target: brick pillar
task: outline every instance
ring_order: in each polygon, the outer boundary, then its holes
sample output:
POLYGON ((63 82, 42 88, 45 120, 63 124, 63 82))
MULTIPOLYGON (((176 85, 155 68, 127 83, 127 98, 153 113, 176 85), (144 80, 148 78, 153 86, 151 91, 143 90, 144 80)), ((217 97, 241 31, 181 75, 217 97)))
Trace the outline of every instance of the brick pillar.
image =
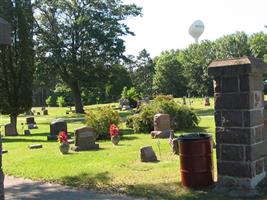
POLYGON ((209 75, 213 77, 214 81, 215 119, 216 129, 218 180, 216 190, 222 192, 227 192, 231 195, 251 196, 257 193, 256 187, 266 176, 266 159, 267 151, 266 134, 264 130, 264 125, 263 114, 264 108, 263 81, 262 74, 267 72, 267 65, 260 59, 246 57, 242 57, 244 58, 215 61, 211 63, 208 69, 209 75))

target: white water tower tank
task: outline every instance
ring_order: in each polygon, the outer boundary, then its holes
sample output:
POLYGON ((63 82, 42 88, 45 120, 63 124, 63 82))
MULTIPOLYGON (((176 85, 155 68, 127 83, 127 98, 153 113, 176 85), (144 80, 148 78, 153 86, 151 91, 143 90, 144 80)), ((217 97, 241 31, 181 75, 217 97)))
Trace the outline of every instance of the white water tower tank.
POLYGON ((194 38, 196 43, 198 43, 198 39, 202 34, 204 31, 204 25, 202 21, 201 20, 198 20, 194 21, 191 25, 189 29, 189 34, 194 38))

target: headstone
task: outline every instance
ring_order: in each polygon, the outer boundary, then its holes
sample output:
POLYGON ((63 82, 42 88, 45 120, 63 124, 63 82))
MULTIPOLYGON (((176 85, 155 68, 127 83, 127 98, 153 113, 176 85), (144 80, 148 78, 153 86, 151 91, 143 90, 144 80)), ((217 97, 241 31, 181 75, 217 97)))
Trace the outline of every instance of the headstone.
POLYGON ((39 127, 35 124, 28 124, 28 129, 37 129, 39 127))
POLYGON ((157 162, 158 160, 155 153, 152 148, 151 146, 145 146, 147 147, 142 147, 140 150, 140 154, 141 162, 157 162))
POLYGON ((156 114, 154 117, 154 131, 151 132, 151 134, 152 138, 169 138, 173 131, 170 128, 170 116, 167 114, 156 114))
POLYGON ((5 136, 17 136, 18 134, 14 125, 12 124, 6 124, 5 127, 5 136))
POLYGON ((8 153, 8 150, 6 150, 2 149, 2 154, 8 153))
POLYGON ((29 136, 27 135, 31 135, 30 130, 24 130, 24 135, 29 136))
POLYGON ((129 110, 132 108, 128 105, 123 105, 122 107, 122 111, 129 110))
POLYGON ((96 130, 90 127, 88 127, 84 126, 86 127, 80 127, 82 128, 75 129, 74 133, 75 141, 75 145, 72 149, 72 150, 77 151, 83 151, 90 150, 99 149, 99 144, 95 144, 95 143, 97 136, 95 131, 96 130))
POLYGON ((41 145, 43 144, 32 144, 34 145, 29 145, 29 149, 36 149, 44 147, 41 145))
POLYGON ((49 110, 45 109, 41 112, 43 112, 43 115, 48 115, 48 111, 49 110))
POLYGON ((216 187, 216 191, 237 196, 249 196, 257 194, 260 182, 266 180, 267 168, 266 162, 267 152, 267 141, 266 132, 264 128, 264 111, 263 76, 267 71, 267 64, 263 60, 250 57, 241 57, 243 58, 213 61, 208 68, 208 73, 214 80, 214 93, 216 137, 216 148, 218 172, 218 181, 216 187))
POLYGON ((60 131, 65 131, 67 134, 67 124, 65 120, 61 119, 57 119, 57 120, 52 121, 50 125, 50 134, 51 135, 47 136, 47 140, 57 140, 57 137, 60 131))
POLYGON ((183 96, 183 105, 186 105, 186 96, 183 96))
POLYGON ((210 106, 210 104, 209 97, 205 97, 205 100, 204 105, 206 106, 210 106))
POLYGON ((36 124, 34 117, 27 117, 26 120, 26 124, 36 124))

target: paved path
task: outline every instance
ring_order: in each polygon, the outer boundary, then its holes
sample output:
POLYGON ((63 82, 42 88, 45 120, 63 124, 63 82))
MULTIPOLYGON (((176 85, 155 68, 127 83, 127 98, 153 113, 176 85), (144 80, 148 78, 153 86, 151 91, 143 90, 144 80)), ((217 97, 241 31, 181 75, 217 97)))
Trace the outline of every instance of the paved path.
POLYGON ((90 190, 82 189, 75 189, 70 187, 62 186, 57 184, 53 184, 28 180, 20 178, 16 178, 9 176, 5 176, 5 200, 63 200, 134 200, 139 198, 128 197, 116 194, 106 194, 90 190))

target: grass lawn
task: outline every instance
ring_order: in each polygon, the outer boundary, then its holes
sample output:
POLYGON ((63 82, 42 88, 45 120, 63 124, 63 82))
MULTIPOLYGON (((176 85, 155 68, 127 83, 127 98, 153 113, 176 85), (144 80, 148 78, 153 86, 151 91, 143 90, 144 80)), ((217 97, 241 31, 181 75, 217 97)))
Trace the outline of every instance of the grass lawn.
MULTIPOLYGON (((149 134, 130 134, 124 135, 118 146, 113 146, 110 141, 98 141, 101 150, 95 151, 72 152, 67 155, 61 155, 58 147, 58 143, 54 141, 47 141, 46 137, 49 133, 49 124, 52 119, 61 117, 70 118, 80 118, 84 115, 66 115, 65 113, 68 108, 48 108, 49 112, 49 116, 35 116, 39 129, 31 130, 32 136, 3 137, 3 148, 9 151, 3 155, 3 167, 5 174, 28 178, 36 180, 44 180, 79 187, 99 189, 99 190, 120 192, 131 195, 149 197, 153 199, 226 199, 229 198, 212 193, 210 188, 203 190, 191 190, 183 187, 180 182, 179 167, 179 157, 172 154, 167 139, 157 140, 152 140, 149 134), (139 152, 140 147, 151 145, 155 151, 160 161, 157 163, 140 163, 139 152), (43 144, 43 149, 28 149, 29 144, 43 144)), ((198 129, 194 130, 187 130, 188 132, 193 131, 204 131, 214 134, 213 101, 210 107, 202 107, 203 100, 195 99, 191 106, 195 108, 201 120, 198 129)), ((72 134, 74 129, 83 125, 81 122, 68 122, 68 131, 72 134)), ((2 116, 0 123, 3 124, 8 121, 8 116, 2 116)), ((18 123, 25 122, 25 117, 19 116, 18 123)), ((122 112, 121 115, 124 119, 130 113, 122 112)), ((20 133, 22 131, 20 125, 18 125, 20 133)), ((216 158, 214 150, 214 164, 216 158)), ((36 111, 40 111, 40 108, 35 108, 36 111)), ((98 106, 92 106, 88 108, 95 108, 98 106)), ((185 131, 176 133, 177 135, 185 131)))

